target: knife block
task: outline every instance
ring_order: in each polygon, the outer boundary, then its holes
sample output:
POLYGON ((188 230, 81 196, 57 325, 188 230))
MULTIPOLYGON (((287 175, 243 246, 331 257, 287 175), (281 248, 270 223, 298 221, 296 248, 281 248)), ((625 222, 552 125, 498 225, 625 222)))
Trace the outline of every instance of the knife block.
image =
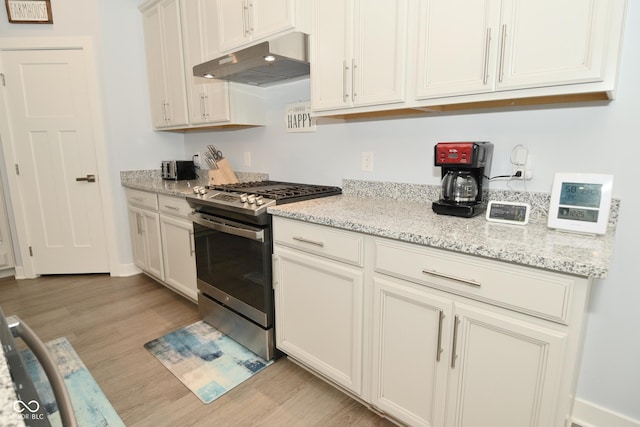
POLYGON ((209 169, 209 185, 235 184, 239 182, 237 177, 226 159, 222 158, 222 159, 217 160, 216 165, 217 163, 218 169, 209 169))

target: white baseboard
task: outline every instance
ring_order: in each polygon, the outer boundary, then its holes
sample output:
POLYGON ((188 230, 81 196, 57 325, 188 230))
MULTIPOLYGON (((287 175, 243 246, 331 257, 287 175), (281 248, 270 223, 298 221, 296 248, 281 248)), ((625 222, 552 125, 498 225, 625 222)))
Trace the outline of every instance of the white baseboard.
POLYGON ((142 272, 135 264, 131 263, 127 264, 119 264, 109 273, 113 277, 127 277, 139 274, 142 272))
POLYGON ((13 268, 6 268, 8 269, 0 270, 0 278, 10 277, 11 276, 15 276, 15 269, 13 268))
POLYGON ((589 402, 576 398, 574 402, 572 421, 582 427, 640 427, 640 421, 632 419, 623 415, 613 412, 606 408, 601 407, 589 402))

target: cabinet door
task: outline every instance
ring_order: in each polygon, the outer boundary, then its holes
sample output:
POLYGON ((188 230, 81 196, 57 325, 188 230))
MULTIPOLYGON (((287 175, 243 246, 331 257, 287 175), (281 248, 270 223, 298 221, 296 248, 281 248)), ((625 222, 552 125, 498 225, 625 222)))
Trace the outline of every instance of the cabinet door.
POLYGON ((363 286, 363 272, 359 269, 318 257, 276 246, 274 258, 274 281, 276 312, 276 343, 278 348, 316 370, 357 395, 362 395, 363 286))
POLYGON ((159 213, 146 210, 140 210, 141 222, 143 226, 143 231, 147 253, 147 271, 161 280, 164 280, 163 260, 162 253, 161 239, 159 217, 159 213))
POLYGON ((221 51, 227 51, 232 50, 249 42, 250 38, 248 18, 248 0, 217 0, 218 12, 218 17, 219 45, 221 51))
POLYGON ((468 305, 455 303, 455 312, 451 366, 447 411, 447 426, 467 427, 502 426, 536 426, 541 427, 560 425, 554 418, 556 405, 559 400, 558 389, 567 338, 566 334, 468 305))
POLYGON ((145 48, 149 89, 150 105, 152 120, 153 127, 163 127, 167 125, 166 120, 166 104, 165 71, 163 63, 161 22, 158 8, 155 7, 143 15, 143 22, 145 41, 145 48))
POLYGON ((180 11, 179 0, 167 0, 159 3, 160 14, 162 21, 162 36, 165 74, 165 82, 167 97, 167 106, 166 110, 167 118, 167 124, 171 126, 188 124, 186 85, 184 70, 184 60, 180 11))
POLYGON ((310 41, 310 69, 311 99, 312 109, 316 111, 336 109, 347 107, 351 105, 351 60, 352 56, 351 47, 351 34, 353 14, 353 0, 314 0, 312 12, 312 32, 313 36, 310 41))
POLYGON ((143 225, 141 221, 142 215, 140 214, 141 210, 130 205, 128 208, 128 213, 132 246, 132 252, 134 264, 141 269, 147 271, 147 249, 143 232, 143 225))
POLYGON ((415 285, 401 284, 374 277, 373 322, 372 404, 406 424, 414 426, 442 426, 444 421, 447 375, 449 366, 452 301, 416 289, 415 285))
POLYGON ((158 128, 183 125, 188 123, 186 84, 184 72, 184 58, 182 46, 182 39, 179 0, 164 0, 145 13, 144 18, 145 47, 147 56, 148 75, 153 125, 158 128))
POLYGON ((248 0, 249 10, 249 28, 253 39, 263 38, 293 28, 295 23, 295 4, 294 0, 248 0))
POLYGON ((502 8, 502 23, 500 36, 504 43, 501 54, 502 60, 500 64, 498 89, 509 89, 601 81, 603 77, 605 61, 604 56, 610 12, 613 2, 604 0, 569 0, 560 2, 552 0, 504 0, 502 8))
POLYGON ((193 76, 193 66, 214 58, 218 56, 218 37, 215 28, 215 0, 181 0, 182 12, 182 24, 184 40, 185 72, 188 84, 187 94, 189 106, 189 123, 194 124, 211 123, 230 120, 229 94, 228 83, 222 81, 193 76))
POLYGON ((162 248, 164 263, 165 282, 187 296, 194 300, 197 300, 197 294, 196 269, 193 238, 193 224, 189 221, 162 215, 160 217, 162 237, 162 248))
POLYGON ((407 20, 407 0, 391 0, 376 2, 357 0, 355 4, 354 12, 353 55, 351 66, 352 90, 353 105, 361 106, 399 102, 404 100, 405 88, 407 20))
POLYGON ((420 0, 418 34, 418 48, 416 76, 416 99, 422 99, 445 96, 489 92, 494 90, 495 72, 497 65, 497 56, 499 37, 500 0, 484 0, 470 2, 466 0, 420 0))

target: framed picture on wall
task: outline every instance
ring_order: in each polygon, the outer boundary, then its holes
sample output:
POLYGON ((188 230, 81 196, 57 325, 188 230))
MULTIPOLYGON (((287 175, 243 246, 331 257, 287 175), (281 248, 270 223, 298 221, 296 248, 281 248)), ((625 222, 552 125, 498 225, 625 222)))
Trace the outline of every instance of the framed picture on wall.
POLYGON ((51 5, 51 0, 5 0, 9 23, 20 23, 31 24, 36 23, 49 24, 53 23, 51 5))

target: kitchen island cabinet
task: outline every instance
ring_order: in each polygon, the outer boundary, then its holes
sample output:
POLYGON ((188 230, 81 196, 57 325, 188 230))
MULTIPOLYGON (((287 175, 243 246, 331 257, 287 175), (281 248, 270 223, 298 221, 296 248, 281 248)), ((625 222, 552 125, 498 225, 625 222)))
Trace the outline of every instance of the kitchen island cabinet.
MULTIPOLYGON (((362 367, 362 393, 357 393, 322 371, 321 352, 308 345, 305 356, 277 343, 292 358, 387 417, 409 425, 438 426, 463 426, 473 419, 475 425, 521 425, 566 427, 570 425, 589 293, 594 277, 606 276, 613 233, 593 239, 559 233, 535 222, 523 228, 488 223, 482 218, 463 219, 438 215, 425 208, 424 195, 430 192, 421 189, 418 201, 366 198, 349 194, 269 208, 274 217, 274 236, 309 237, 289 230, 313 225, 316 235, 307 239, 326 243, 322 236, 337 232, 363 242, 358 270, 363 272, 362 358, 356 365, 362 367), (466 231, 452 234, 451 229, 466 231)), ((275 240, 274 259, 277 329, 291 325, 279 307, 293 289, 310 287, 309 271, 283 268, 281 256, 304 259, 308 268, 324 258, 324 247, 301 249, 275 240)), ((332 314, 333 288, 324 295, 319 289, 329 278, 323 277, 321 282, 315 281, 315 293, 304 302, 307 317, 299 316, 295 328, 307 342, 328 342, 318 325, 332 314)), ((348 183, 345 190, 370 195, 370 190, 348 183)), ((334 259, 323 261, 325 271, 335 270, 334 259)), ((350 346, 333 343, 334 351, 346 351, 350 346)), ((398 194, 398 186, 384 185, 391 193, 398 194)), ((342 311, 339 319, 349 318, 342 311)))

